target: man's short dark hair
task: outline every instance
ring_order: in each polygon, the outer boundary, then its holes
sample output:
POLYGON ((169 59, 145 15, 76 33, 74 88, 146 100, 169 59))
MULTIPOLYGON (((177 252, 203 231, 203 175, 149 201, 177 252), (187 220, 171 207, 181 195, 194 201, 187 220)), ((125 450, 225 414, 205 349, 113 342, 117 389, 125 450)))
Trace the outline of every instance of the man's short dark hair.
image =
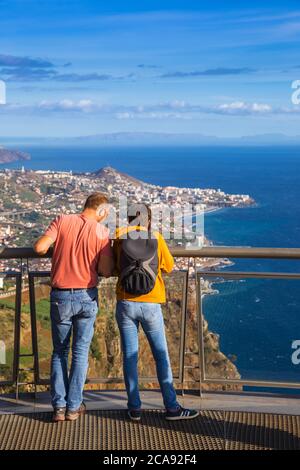
POLYGON ((95 192, 88 196, 84 205, 84 209, 86 209, 88 208, 96 210, 101 204, 105 204, 108 203, 108 197, 103 193, 99 192, 95 192))

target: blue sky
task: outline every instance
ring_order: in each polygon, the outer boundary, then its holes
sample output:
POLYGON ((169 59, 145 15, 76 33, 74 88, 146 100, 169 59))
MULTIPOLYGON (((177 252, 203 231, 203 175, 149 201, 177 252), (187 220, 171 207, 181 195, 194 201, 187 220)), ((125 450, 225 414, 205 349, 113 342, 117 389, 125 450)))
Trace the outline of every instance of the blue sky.
POLYGON ((72 136, 116 132, 137 132, 141 131, 183 133, 195 132, 206 135, 235 136, 269 133, 300 134, 300 108, 291 103, 292 82, 300 78, 300 6, 299 1, 184 1, 134 1, 53 0, 49 1, 25 0, 0 0, 0 78, 5 81, 7 89, 7 104, 0 106, 0 136, 72 136))

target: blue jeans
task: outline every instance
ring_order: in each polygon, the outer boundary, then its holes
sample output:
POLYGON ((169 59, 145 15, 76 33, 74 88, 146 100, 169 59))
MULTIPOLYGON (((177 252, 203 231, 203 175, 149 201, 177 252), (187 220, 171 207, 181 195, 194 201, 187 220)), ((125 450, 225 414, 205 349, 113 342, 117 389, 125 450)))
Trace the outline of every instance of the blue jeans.
POLYGON ((163 316, 160 304, 154 303, 138 302, 122 300, 117 302, 116 317, 120 332, 123 352, 123 363, 124 377, 128 398, 128 410, 139 410, 141 406, 138 384, 138 331, 140 323, 144 331, 150 344, 151 348, 156 364, 156 369, 165 407, 168 410, 175 410, 179 407, 176 397, 176 392, 173 385, 173 378, 170 363, 165 333, 163 316))
POLYGON ((82 402, 83 387, 85 383, 88 365, 88 356, 90 344, 94 333, 94 325, 98 309, 98 292, 96 287, 91 289, 71 290, 64 291, 52 290, 50 298, 51 303, 50 314, 51 318, 53 349, 51 364, 51 395, 53 407, 66 407, 70 410, 77 410, 82 402), (70 342, 71 334, 73 334, 72 347, 72 361, 70 370, 68 373, 68 359, 70 348, 70 342))

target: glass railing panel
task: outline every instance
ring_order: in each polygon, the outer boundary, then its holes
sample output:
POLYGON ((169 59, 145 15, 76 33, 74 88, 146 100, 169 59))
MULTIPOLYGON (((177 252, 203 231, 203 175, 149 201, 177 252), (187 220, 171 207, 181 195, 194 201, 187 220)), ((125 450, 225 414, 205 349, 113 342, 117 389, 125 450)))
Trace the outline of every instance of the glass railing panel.
POLYGON ((207 277, 201 280, 202 308, 204 316, 204 335, 205 369, 207 379, 230 379, 241 378, 245 380, 285 382, 299 382, 300 372, 300 354, 296 354, 300 347, 300 294, 299 285, 300 279, 288 279, 244 278, 239 279, 231 278, 215 278, 207 277))
POLYGON ((162 305, 168 347, 173 376, 178 378, 180 369, 180 357, 181 347, 183 347, 182 340, 182 335, 184 334, 183 327, 183 321, 185 313, 184 311, 186 299, 186 293, 187 273, 184 271, 174 271, 172 274, 164 277, 166 288, 166 304, 162 305))
POLYGON ((16 277, 7 277, 4 273, 0 273, 0 382, 13 381, 13 375, 14 357, 16 317, 15 305, 16 299, 16 277))
POLYGON ((35 305, 36 315, 36 329, 37 345, 39 364, 39 379, 48 379, 50 374, 50 364, 52 349, 51 329, 50 312, 50 277, 34 277, 34 284, 35 305))

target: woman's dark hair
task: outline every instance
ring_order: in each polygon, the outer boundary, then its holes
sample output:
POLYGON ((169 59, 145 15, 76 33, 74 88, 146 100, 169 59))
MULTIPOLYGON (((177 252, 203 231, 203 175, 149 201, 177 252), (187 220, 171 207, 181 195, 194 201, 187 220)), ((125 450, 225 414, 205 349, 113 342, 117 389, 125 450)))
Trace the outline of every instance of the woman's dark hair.
POLYGON ((143 226, 149 229, 148 230, 152 229, 151 228, 152 212, 150 206, 144 203, 134 203, 129 206, 127 215, 129 224, 132 225, 143 226))

